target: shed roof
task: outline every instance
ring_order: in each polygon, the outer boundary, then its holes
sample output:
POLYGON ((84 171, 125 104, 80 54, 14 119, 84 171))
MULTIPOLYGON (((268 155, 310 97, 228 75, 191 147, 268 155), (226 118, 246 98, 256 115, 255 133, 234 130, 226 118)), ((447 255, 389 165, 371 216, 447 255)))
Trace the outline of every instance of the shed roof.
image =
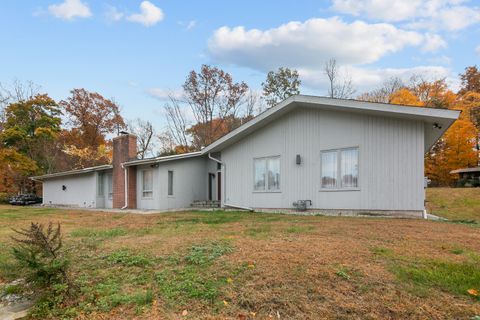
POLYGON ((219 151, 223 148, 232 144, 297 107, 303 107, 346 112, 350 112, 374 115, 405 119, 419 120, 428 124, 425 128, 425 142, 424 149, 426 153, 431 147, 452 124, 458 117, 461 111, 408 106, 368 102, 349 99, 340 99, 324 97, 303 95, 294 95, 267 110, 253 119, 208 146, 201 151, 205 153, 219 151))
POLYGON ((37 180, 41 181, 47 179, 55 178, 60 177, 72 175, 82 174, 89 173, 97 171, 101 171, 111 169, 114 167, 111 165, 105 164, 107 165, 103 165, 85 168, 81 169, 77 169, 68 171, 61 172, 48 174, 44 175, 31 177, 32 180, 37 180))
POLYGON ((457 169, 450 172, 452 174, 465 173, 476 172, 480 172, 480 167, 473 167, 471 168, 467 168, 457 169))

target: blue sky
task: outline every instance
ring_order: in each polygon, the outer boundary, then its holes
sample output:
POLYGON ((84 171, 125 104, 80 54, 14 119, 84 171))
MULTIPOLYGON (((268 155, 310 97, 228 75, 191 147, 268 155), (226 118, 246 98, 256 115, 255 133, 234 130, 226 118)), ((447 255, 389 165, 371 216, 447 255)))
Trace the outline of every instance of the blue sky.
POLYGON ((159 126, 163 125, 162 107, 166 92, 178 92, 188 72, 204 63, 216 65, 231 73, 236 81, 244 81, 253 89, 259 89, 267 71, 284 65, 299 69, 303 81, 302 92, 322 95, 326 94, 326 80, 321 67, 330 58, 336 58, 344 73, 351 76, 358 93, 375 88, 387 77, 398 76, 406 79, 414 73, 420 73, 430 77, 446 77, 453 87, 458 86, 457 76, 466 66, 478 64, 480 56, 480 8, 477 1, 459 0, 396 0, 266 1, 130 0, 126 1, 60 0, 0 1, 0 26, 2 43, 0 83, 8 83, 15 79, 33 81, 57 100, 65 99, 72 88, 82 87, 114 98, 122 106, 124 117, 149 119, 159 126))

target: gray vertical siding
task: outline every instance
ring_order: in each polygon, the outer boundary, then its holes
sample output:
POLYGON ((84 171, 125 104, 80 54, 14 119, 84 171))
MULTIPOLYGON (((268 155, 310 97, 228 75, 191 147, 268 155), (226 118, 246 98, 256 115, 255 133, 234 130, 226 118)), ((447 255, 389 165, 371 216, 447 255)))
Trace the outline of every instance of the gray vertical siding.
POLYGON ((96 207, 96 172, 55 178, 49 179, 43 182, 43 204, 50 205, 64 205, 77 207, 94 208, 96 207), (66 185, 66 190, 62 190, 62 186, 66 185))
POLYGON ((140 166, 137 167, 137 208, 142 209, 156 209, 163 210, 189 207, 194 200, 204 200, 207 196, 207 159, 204 157, 186 159, 171 161, 159 164, 158 168, 152 168, 148 165, 140 166), (153 197, 149 199, 142 198, 142 170, 146 170, 152 169, 154 173, 153 184, 153 197), (174 171, 173 184, 173 196, 168 196, 168 171, 174 171))
POLYGON ((405 120, 352 113, 301 108, 287 114, 222 151, 222 158, 226 165, 226 194, 225 201, 230 204, 259 208, 292 208, 292 202, 301 199, 313 200, 313 208, 324 209, 397 210, 422 210, 424 203, 423 179, 424 173, 423 165, 424 125, 421 121, 405 120), (320 191, 320 151, 347 147, 359 147, 359 191, 320 191), (253 192, 253 158, 280 155, 281 159, 281 171, 280 192, 253 192), (302 165, 295 164, 296 153, 302 156, 302 165))

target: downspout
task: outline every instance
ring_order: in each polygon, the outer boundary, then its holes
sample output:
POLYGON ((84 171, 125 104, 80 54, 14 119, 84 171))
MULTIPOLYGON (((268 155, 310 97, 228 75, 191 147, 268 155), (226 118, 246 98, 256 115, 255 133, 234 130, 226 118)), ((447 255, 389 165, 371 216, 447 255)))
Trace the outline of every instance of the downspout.
POLYGON ((208 153, 208 158, 220 164, 223 168, 223 177, 224 183, 222 183, 223 190, 222 194, 222 198, 223 206, 226 207, 236 208, 239 209, 251 211, 255 211, 252 208, 235 205, 230 204, 226 203, 226 167, 225 163, 218 159, 211 156, 211 153, 208 153))
POLYGON ((124 206, 120 209, 122 210, 126 209, 128 206, 128 180, 127 182, 128 177, 127 172, 128 168, 124 166, 124 163, 122 163, 121 166, 124 170, 124 206))

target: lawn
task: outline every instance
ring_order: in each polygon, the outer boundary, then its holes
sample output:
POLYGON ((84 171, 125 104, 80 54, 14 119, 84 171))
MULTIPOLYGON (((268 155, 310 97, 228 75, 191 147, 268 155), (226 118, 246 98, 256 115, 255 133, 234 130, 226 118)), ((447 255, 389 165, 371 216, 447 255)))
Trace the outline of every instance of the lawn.
MULTIPOLYGON (((320 319, 469 319, 480 314, 480 298, 467 294, 469 289, 480 290, 480 227, 476 224, 397 219, 298 216, 237 212, 187 212, 144 215, 0 206, 0 285, 19 276, 20 270, 14 266, 10 251, 12 228, 26 227, 32 221, 61 223, 74 277, 80 293, 76 299, 63 306, 38 303, 33 318, 126 319, 320 319)), ((452 199, 438 206, 446 215, 465 218, 462 212, 454 213, 460 205, 452 199), (455 206, 451 211, 448 207, 453 202, 455 206)), ((476 217, 473 210, 470 219, 476 217)))
POLYGON ((480 188, 427 188, 427 207, 429 212, 452 220, 473 220, 480 221, 480 188))

